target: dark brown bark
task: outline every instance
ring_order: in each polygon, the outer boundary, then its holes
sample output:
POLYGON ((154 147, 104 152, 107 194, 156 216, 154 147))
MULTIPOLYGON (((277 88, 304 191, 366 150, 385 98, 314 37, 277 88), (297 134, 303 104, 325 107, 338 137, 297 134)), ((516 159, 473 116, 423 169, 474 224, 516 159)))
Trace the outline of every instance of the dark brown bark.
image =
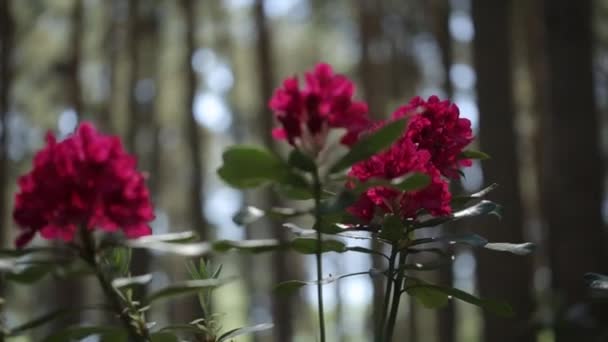
MULTIPOLYGON (((448 99, 453 98, 453 88, 449 73, 453 62, 452 41, 449 28, 450 5, 449 0, 434 0, 431 4, 432 15, 435 23, 433 27, 434 33, 440 48, 441 58, 441 62, 444 73, 444 78, 442 86, 448 99)), ((447 306, 437 311, 438 321, 439 342, 455 342, 455 311, 454 302, 450 301, 447 306)), ((453 286, 454 277, 452 264, 439 270, 439 275, 440 283, 446 286, 453 286)), ((462 190, 461 183, 458 181, 452 183, 452 191, 457 194, 462 190)), ((448 228, 453 231, 455 227, 448 228)))
MULTIPOLYGON (((254 6, 254 12, 257 36, 257 56, 261 102, 262 106, 259 111, 260 133, 265 145, 269 148, 274 149, 274 142, 270 133, 274 125, 273 118, 266 109, 266 104, 272 95, 274 83, 274 73, 272 61, 271 37, 263 7, 264 0, 256 0, 254 6)), ((294 332, 293 319, 294 313, 292 301, 274 295, 272 299, 272 311, 275 327, 273 330, 275 341, 292 341, 294 332)), ((293 272, 289 272, 289 257, 283 252, 275 252, 272 257, 273 270, 272 275, 275 284, 292 279, 293 272)), ((272 232, 275 238, 281 241, 287 241, 287 231, 279 223, 272 223, 272 232)), ((264 194, 265 200, 270 206, 277 205, 279 200, 274 192, 268 191, 264 194)))
POLYGON ((80 81, 80 71, 82 47, 83 17, 83 0, 75 0, 74 5, 71 21, 72 21, 71 44, 71 55, 69 63, 69 85, 68 83, 70 99, 69 100, 80 121, 82 120, 84 107, 83 104, 82 93, 82 89, 80 81))
POLYGON ((549 253, 552 270, 552 288, 563 304, 557 312, 556 341, 600 341, 596 330, 605 329, 608 309, 605 305, 589 306, 584 284, 581 280, 585 272, 606 272, 608 267, 608 255, 606 247, 606 238, 601 213, 603 174, 599 146, 599 121, 594 90, 592 55, 593 39, 591 22, 592 14, 592 1, 544 0, 544 21, 547 64, 547 88, 548 110, 543 113, 541 125, 543 141, 541 161, 543 173, 541 180, 541 206, 549 237, 549 253))
MULTIPOLYGON (((501 186, 490 197, 504 206, 504 216, 502 220, 487 220, 483 223, 492 228, 484 230, 483 235, 491 241, 510 242, 516 243, 524 240, 516 138, 515 131, 515 110, 512 79, 512 69, 510 41, 510 29, 511 1, 503 0, 490 2, 483 0, 472 0, 472 11, 475 28, 474 57, 477 80, 476 86, 480 116, 480 131, 479 136, 482 150, 495 157, 483 163, 484 178, 491 182, 497 182, 501 186)), ((492 252, 481 251, 477 254, 479 291, 482 296, 507 300, 514 308, 517 313, 515 318, 507 319, 484 313, 484 340, 493 342, 534 341, 535 335, 531 323, 534 306, 532 294, 532 257, 522 257, 492 252)))

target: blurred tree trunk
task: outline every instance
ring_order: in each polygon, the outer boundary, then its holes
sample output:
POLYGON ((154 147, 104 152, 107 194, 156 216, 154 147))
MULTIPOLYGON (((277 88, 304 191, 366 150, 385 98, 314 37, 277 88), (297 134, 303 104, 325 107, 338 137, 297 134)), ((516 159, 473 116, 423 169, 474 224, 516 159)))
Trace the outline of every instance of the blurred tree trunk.
MULTIPOLYGON (((483 0, 472 0, 472 12, 475 29, 474 58, 477 80, 476 88, 480 115, 480 132, 479 136, 482 150, 495 157, 483 163, 484 178, 501 185, 490 197, 503 205, 505 214, 502 220, 488 220, 484 222, 492 228, 484 231, 484 235, 489 241, 510 242, 516 243, 524 241, 517 149, 518 143, 515 132, 515 109, 512 85, 512 70, 510 40, 510 24, 511 2, 506 0, 490 2, 483 0)), ((531 293, 532 279, 532 260, 528 257, 520 257, 487 251, 480 251, 477 258, 478 268, 478 283, 481 296, 505 299, 513 306, 518 315, 513 319, 504 319, 484 312, 484 339, 491 342, 534 341, 535 337, 531 321, 534 308, 534 301, 531 293)))
POLYGON ((71 53, 69 64, 69 95, 71 104, 78 117, 78 121, 81 121, 84 113, 82 94, 82 88, 80 80, 80 74, 83 34, 83 0, 75 0, 71 21, 72 28, 70 41, 71 53))
MULTIPOLYGON (((208 241, 212 238, 209 229, 209 224, 206 219, 203 211, 204 199, 204 171, 201 158, 204 149, 202 144, 203 138, 198 124, 195 117, 194 106, 197 88, 197 78, 196 73, 192 64, 192 57, 196 51, 197 47, 196 36, 197 29, 196 2, 193 0, 181 0, 181 3, 185 20, 185 51, 183 63, 186 74, 185 94, 183 107, 186 111, 185 122, 185 135, 189 149, 189 158, 191 162, 190 177, 190 187, 189 200, 186 202, 190 205, 191 223, 194 230, 199 236, 202 241, 208 241)), ((197 300, 193 299, 187 301, 186 307, 180 307, 178 317, 186 319, 191 319, 195 317, 200 317, 202 313, 197 300)))
MULTIPOLYGON (((260 93, 262 106, 258 114, 261 135, 266 146, 271 149, 275 149, 271 132, 274 125, 272 115, 267 111, 266 104, 272 96, 274 84, 274 73, 272 59, 271 37, 264 11, 264 0, 256 0, 254 6, 254 12, 257 37, 257 56, 260 93)), ((293 318, 294 312, 291 300, 273 295, 272 302, 272 313, 275 326, 273 332, 275 341, 292 341, 294 333, 293 318)), ((289 271, 290 257, 283 252, 276 252, 272 254, 273 275, 273 283, 277 284, 292 279, 293 272, 289 271)), ((278 223, 272 223, 272 231, 275 238, 281 241, 287 240, 287 230, 278 223)), ((267 191, 264 195, 266 203, 270 206, 276 206, 280 201, 272 191, 267 191)))
MULTIPOLYGON (((9 237, 9 231, 4 227, 9 227, 8 220, 9 209, 7 205, 9 203, 8 196, 9 187, 8 184, 9 173, 8 162, 8 119, 10 108, 10 93, 12 81, 11 60, 13 45, 13 22, 10 10, 10 0, 0 1, 0 41, 1 45, 0 60, 0 163, 0 247, 4 247, 9 237)), ((0 291, 2 291, 2 284, 0 284, 0 291)))
MULTIPOLYGON (((378 64, 374 62, 372 55, 375 41, 376 43, 381 35, 380 16, 380 4, 372 0, 359 0, 357 4, 361 55, 359 67, 359 73, 361 80, 365 99, 369 106, 371 116, 376 119, 384 119, 386 116, 384 109, 387 99, 386 95, 382 90, 384 87, 384 81, 378 64)), ((379 277, 372 279, 373 288, 372 311, 369 323, 369 327, 374 333, 383 328, 379 326, 381 319, 385 285, 386 280, 379 277)), ((374 256, 369 257, 372 259, 372 268, 377 269, 385 269, 386 267, 383 257, 374 256)), ((373 241, 373 250, 383 249, 383 245, 373 241)))
MULTIPOLYGON (((82 0, 75 0, 71 18, 71 29, 70 44, 71 54, 68 61, 67 76, 68 102, 76 113, 79 123, 83 116, 82 87, 80 80, 81 50, 81 46, 83 38, 83 28, 82 21, 84 8, 82 0)), ((87 294, 86 288, 80 279, 53 279, 50 286, 54 294, 49 298, 54 308, 76 308, 82 306, 87 294)), ((56 331, 69 325, 80 322, 80 317, 75 317, 60 321, 54 320, 49 328, 49 331, 56 331)), ((52 243, 61 244, 58 241, 52 243)))
POLYGON ((194 0, 181 0, 186 21, 186 52, 183 63, 187 71, 187 77, 185 89, 186 93, 184 107, 188 111, 185 119, 186 138, 188 141, 192 172, 190 181, 191 185, 190 199, 189 202, 191 206, 190 211, 192 216, 191 221, 195 230, 203 241, 209 240, 210 236, 208 229, 208 224, 202 210, 204 201, 203 194, 203 168, 201 159, 203 148, 201 141, 202 141, 199 125, 195 120, 194 106, 197 87, 197 81, 196 74, 191 62, 193 56, 196 50, 195 34, 197 30, 195 14, 194 0))
POLYGON ((128 87, 129 91, 129 95, 127 101, 127 108, 129 117, 127 124, 126 146, 131 153, 137 154, 137 144, 138 126, 140 123, 138 106, 136 98, 136 89, 139 76, 139 41, 140 27, 139 22, 140 20, 138 12, 139 8, 139 0, 127 0, 127 34, 125 47, 128 51, 129 69, 128 87))
POLYGON ((118 63, 120 44, 121 40, 119 36, 123 33, 124 29, 122 29, 123 23, 118 20, 115 16, 118 10, 117 0, 109 0, 102 3, 108 22, 103 44, 106 55, 106 64, 105 66, 109 85, 108 96, 104 104, 99 113, 99 123, 102 129, 109 132, 113 132, 115 128, 114 125, 112 112, 114 107, 114 102, 116 99, 116 92, 117 82, 116 71, 118 63))
MULTIPOLYGON (((449 0, 433 0, 431 4, 432 8, 432 15, 435 21, 433 29, 440 49, 441 57, 441 62, 444 73, 444 78, 442 86, 446 94, 446 98, 452 99, 453 95, 453 87, 450 78, 450 70, 453 63, 452 41, 449 29, 450 5, 449 0)), ((440 342, 455 342, 455 311, 454 302, 450 301, 447 306, 437 311, 439 330, 439 338, 440 342)), ((453 266, 450 262, 449 266, 442 268, 439 272, 440 283, 447 286, 452 286, 454 282, 453 266)), ((452 181, 452 193, 459 193, 463 190, 459 181, 452 181)))
POLYGON ((544 141, 541 158, 542 171, 541 186, 541 205, 549 236, 550 261, 552 266, 552 286, 561 303, 557 314, 556 341, 601 341, 594 330, 604 327, 608 317, 608 306, 593 306, 588 310, 586 292, 582 277, 585 272, 606 272, 608 268, 608 257, 605 232, 601 214, 603 177, 598 132, 600 127, 594 89, 592 54, 593 49, 592 20, 592 1, 544 0, 544 24, 546 41, 548 106, 542 117, 541 128, 544 141))

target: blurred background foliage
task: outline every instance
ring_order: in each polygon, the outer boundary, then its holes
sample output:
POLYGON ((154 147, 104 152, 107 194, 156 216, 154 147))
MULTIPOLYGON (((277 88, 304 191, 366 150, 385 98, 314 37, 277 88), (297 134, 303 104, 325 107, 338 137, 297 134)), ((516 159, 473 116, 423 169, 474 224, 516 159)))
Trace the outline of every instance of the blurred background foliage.
MULTIPOLYGON (((15 235, 10 213, 18 175, 30 168, 34 152, 42 146, 47 129, 67 136, 81 120, 93 121, 105 131, 120 135, 130 151, 138 156, 140 168, 147 171, 156 207, 155 233, 193 230, 206 239, 285 238, 285 230, 272 221, 241 228, 231 218, 244 204, 283 205, 275 195, 265 190, 244 194, 223 185, 215 174, 224 147, 241 142, 264 144, 281 152, 285 146, 274 145, 269 133, 274 121, 265 104, 282 78, 306 71, 321 60, 357 81, 359 97, 368 101, 372 115, 379 120, 415 95, 450 97, 474 124, 480 148, 495 158, 466 170, 462 184, 453 184, 455 191, 474 191, 495 181, 502 186, 490 197, 506 206, 502 222, 482 220, 443 228, 460 231, 477 231, 490 239, 508 242, 533 241, 540 246, 533 258, 516 258, 459 251, 453 265, 433 275, 437 280, 490 297, 509 299, 518 314, 516 319, 496 318, 458 301, 439 311, 430 311, 408 302, 398 325, 399 340, 452 342, 485 341, 607 341, 608 311, 604 304, 590 304, 581 275, 589 271, 606 273, 608 267, 606 179, 608 83, 608 1, 531 0, 527 1, 441 0, 418 1, 330 0, 0 0, 0 205, 1 240, 3 247, 11 246, 15 235)), ((277 254, 260 256, 230 254, 216 258, 227 275, 238 275, 241 280, 216 291, 213 305, 223 316, 224 329, 274 320, 275 330, 242 341, 313 341, 316 328, 314 295, 308 292, 289 298, 274 297, 270 289, 280 280, 312 278, 312 257, 277 254)), ((50 277, 37 285, 0 284, 7 323, 18 323, 55 308, 98 302, 100 295, 94 283, 50 277)), ((381 287, 364 278, 350 278, 328 286, 327 303, 330 341, 370 341, 374 319, 373 298, 382 298, 381 287)), ((153 288, 187 276, 184 260, 136 254, 134 274, 154 272, 153 288)), ((187 298, 151 312, 153 322, 186 322, 195 316, 196 298, 187 298)), ((328 274, 365 271, 378 261, 361 255, 325 255, 328 274)), ((41 329, 18 340, 35 341, 46 333, 41 329)), ((105 318, 87 314, 75 319, 84 323, 105 318)))

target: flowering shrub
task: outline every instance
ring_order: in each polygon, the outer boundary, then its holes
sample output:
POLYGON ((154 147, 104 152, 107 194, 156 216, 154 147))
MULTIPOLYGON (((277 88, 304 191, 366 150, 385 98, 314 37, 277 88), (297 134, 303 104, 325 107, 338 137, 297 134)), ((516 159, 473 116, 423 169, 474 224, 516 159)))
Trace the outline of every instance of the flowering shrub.
MULTIPOLYGON (((386 286, 381 318, 375 333, 375 341, 392 341, 401 296, 408 294, 429 308, 442 307, 451 298, 459 299, 502 315, 513 315, 510 305, 500 301, 481 299, 450 286, 429 283, 409 272, 433 270, 452 261, 449 245, 460 244, 523 255, 532 252, 532 244, 491 243, 477 234, 419 236, 418 230, 478 215, 500 215, 500 206, 483 198, 496 185, 491 185, 480 192, 462 196, 449 193, 449 181, 460 177, 462 167, 471 166, 471 159, 486 159, 486 154, 466 148, 474 139, 469 120, 460 117, 457 106, 433 96, 425 100, 417 97, 397 109, 387 121, 371 122, 366 103, 353 100, 354 84, 344 76, 336 74, 328 64, 320 64, 306 74, 305 86, 301 89, 295 77, 286 79, 268 104, 280 124, 272 133, 277 140, 286 140, 292 148, 286 158, 254 146, 237 145, 226 150, 218 174, 226 183, 243 190, 270 184, 278 188, 281 195, 292 200, 306 200, 298 211, 287 208, 246 208, 234 218, 238 223, 249 224, 264 216, 283 221, 285 228, 297 234, 287 243, 271 239, 236 241, 200 241, 190 232, 151 236, 148 222, 154 217, 143 175, 135 169, 136 161, 124 151, 118 138, 102 135, 89 124, 82 124, 74 134, 59 143, 49 134, 46 146, 35 157, 33 170, 20 179, 14 214, 20 233, 16 244, 21 250, 0 251, 0 269, 11 281, 23 281, 23 270, 20 266, 21 258, 49 252, 49 249, 25 248, 36 233, 47 239, 64 240, 70 249, 53 248, 85 262, 89 270, 94 274, 122 325, 112 329, 91 327, 75 332, 57 332, 62 336, 81 338, 93 334, 135 341, 175 341, 188 335, 198 341, 228 341, 239 335, 271 328, 273 324, 263 324, 222 333, 209 304, 214 289, 231 280, 220 276, 221 266, 215 268, 205 261, 187 264, 191 279, 150 293, 142 298, 133 299, 132 287, 147 285, 152 275, 132 276, 129 271, 130 249, 140 248, 192 257, 200 257, 235 250, 252 253, 286 249, 316 256, 316 280, 293 280, 275 285, 275 295, 286 295, 308 285, 317 286, 319 340, 325 342, 325 322, 322 286, 347 277, 366 275, 383 278, 386 286), (178 294, 197 294, 204 316, 189 323, 157 328, 147 321, 146 312, 157 300, 178 294), (323 270, 322 253, 343 253, 347 251, 380 255, 386 262, 385 268, 325 277, 323 270), (360 231, 383 247, 375 249, 347 245, 353 231, 360 231), (328 141, 329 134, 336 129, 346 150, 332 148, 328 141), (301 228, 289 221, 299 216, 312 216, 313 226, 301 228), (433 260, 428 263, 410 262, 413 254, 427 253, 433 260), (337 154, 335 158, 319 158, 319 151, 337 154)), ((57 315, 49 315, 16 327, 0 329, 0 336, 15 336, 47 322, 57 315)), ((43 267, 30 260, 28 266, 43 267)))
POLYGON ((109 232, 122 230, 128 238, 135 238, 151 234, 149 223, 154 217, 148 189, 145 184, 144 175, 136 170, 136 159, 127 154, 118 138, 98 133, 90 123, 83 123, 73 135, 60 142, 50 132, 46 138, 47 145, 35 155, 33 171, 19 178, 20 191, 15 197, 14 219, 22 231, 16 241, 17 247, 23 247, 39 232, 46 239, 61 239, 68 242, 73 240, 75 233, 79 227, 83 226, 90 230, 99 228, 109 232))

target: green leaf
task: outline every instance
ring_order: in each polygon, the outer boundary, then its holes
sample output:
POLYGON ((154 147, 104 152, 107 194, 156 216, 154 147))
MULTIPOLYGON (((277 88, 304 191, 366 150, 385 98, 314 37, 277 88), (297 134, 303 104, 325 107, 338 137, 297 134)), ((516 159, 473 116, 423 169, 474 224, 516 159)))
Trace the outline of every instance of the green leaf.
POLYGON ((403 238, 405 231, 404 226, 400 219, 398 215, 387 214, 384 218, 379 236, 379 237, 392 242, 395 242, 403 238))
POLYGON ((487 243, 484 248, 503 252, 507 252, 512 253, 518 255, 526 255, 530 254, 535 250, 536 246, 535 244, 528 242, 519 244, 505 243, 487 243))
POLYGON ((464 234, 449 235, 429 238, 425 238, 417 239, 412 242, 412 246, 417 245, 431 243, 447 243, 451 245, 456 244, 466 244, 475 247, 483 247, 487 245, 488 241, 484 238, 476 234, 470 233, 462 233, 464 234))
POLYGON ((233 222, 239 225, 245 226, 253 223, 264 217, 267 213, 265 211, 256 207, 251 206, 247 206, 239 211, 233 218, 233 222))
POLYGON ((39 281, 54 270, 58 266, 51 264, 30 264, 32 265, 27 265, 14 270, 13 273, 9 273, 5 275, 6 279, 10 281, 22 284, 31 284, 35 283, 39 281))
POLYGON ((141 243, 152 243, 156 242, 173 243, 190 243, 196 239, 196 234, 191 231, 182 231, 184 232, 179 232, 163 234, 157 234, 145 236, 141 237, 135 240, 141 243))
POLYGON ((289 199, 296 200, 308 200, 313 198, 313 193, 310 185, 307 180, 300 175, 290 172, 288 172, 283 178, 279 180, 278 188, 280 193, 284 196, 289 199))
POLYGON ((96 335, 101 335, 114 334, 121 331, 115 327, 105 326, 84 326, 82 327, 71 327, 52 334, 46 337, 42 342, 59 342, 78 341, 83 339, 89 336, 96 335))
MULTIPOLYGON (((316 254, 318 251, 318 240, 311 238, 298 238, 291 241, 291 247, 298 252, 304 254, 316 254)), ((321 240, 321 253, 329 252, 333 252, 342 253, 346 251, 346 245, 340 241, 331 239, 321 240)))
POLYGON ((135 248, 141 248, 164 253, 173 254, 190 257, 198 257, 206 255, 212 252, 212 245, 206 242, 181 244, 161 241, 148 241, 142 238, 126 241, 128 247, 135 248))
POLYGON ((485 299, 481 299, 473 295, 458 289, 423 283, 423 284, 412 285, 405 290, 420 300, 423 305, 432 308, 439 307, 436 305, 445 305, 450 297, 456 298, 466 302, 480 307, 500 316, 507 317, 512 317, 514 314, 513 310, 509 304, 503 301, 485 299))
POLYGON ((475 150, 470 149, 470 150, 463 151, 459 156, 459 159, 471 159, 484 160, 491 159, 489 155, 483 152, 475 150))
POLYGON ((207 331, 200 328, 197 325, 193 324, 174 324, 176 325, 171 325, 164 327, 159 331, 162 332, 169 332, 174 333, 185 332, 195 334, 205 334, 208 332, 207 331))
POLYGON ((478 203, 472 206, 462 210, 455 212, 452 216, 456 219, 460 219, 469 217, 473 217, 483 215, 495 215, 501 218, 501 213, 502 209, 501 206, 491 201, 483 200, 478 203))
POLYGON ((129 274, 130 267, 131 263, 131 249, 124 246, 117 246, 110 249, 109 254, 105 260, 111 267, 114 274, 121 276, 125 276, 129 274))
POLYGON ((144 286, 150 283, 153 275, 149 274, 142 275, 133 277, 129 277, 117 278, 112 281, 112 286, 117 289, 122 290, 126 289, 130 289, 136 286, 144 286))
POLYGON ((244 240, 240 241, 224 240, 220 240, 213 243, 213 250, 220 252, 226 252, 235 249, 239 251, 255 253, 260 253, 265 252, 272 251, 285 248, 278 240, 274 239, 258 239, 254 240, 244 240))
POLYGON ((109 308, 104 305, 93 305, 79 308, 70 308, 60 309, 47 313, 36 318, 30 321, 15 327, 9 330, 9 336, 14 336, 19 335, 28 330, 36 328, 58 319, 65 318, 71 316, 81 315, 84 311, 99 310, 107 311, 109 308))
POLYGON ((584 275, 584 279, 587 285, 591 292, 591 296, 595 298, 599 298, 603 299, 608 298, 608 276, 596 273, 587 273, 584 275))
POLYGON ((382 273, 379 271, 374 269, 370 269, 370 270, 363 272, 352 273, 335 276, 331 276, 324 278, 319 281, 311 281, 291 280, 279 283, 275 287, 273 291, 279 295, 290 295, 296 292, 301 288, 308 285, 318 285, 316 284, 326 285, 345 278, 350 277, 362 275, 368 275, 373 277, 382 273))
POLYGON ((308 285, 316 284, 315 282, 311 282, 296 280, 291 280, 282 282, 274 287, 274 292, 279 295, 286 296, 291 295, 296 292, 301 288, 308 285))
POLYGON ((179 342, 179 339, 173 334, 169 332, 159 332, 151 334, 151 342, 179 342))
POLYGON ((305 154, 298 149, 294 149, 289 155, 288 160, 288 164, 293 167, 300 170, 308 172, 314 172, 317 168, 315 161, 309 156, 305 154))
POLYGON ((252 326, 239 328, 231 330, 225 333, 218 338, 216 342, 224 342, 236 337, 261 331, 272 329, 275 325, 271 323, 264 323, 252 326))
POLYGON ((448 304, 450 298, 446 294, 433 288, 425 286, 414 286, 406 290, 409 294, 417 299, 423 306, 427 308, 434 309, 443 307, 448 304))
POLYGON ((471 201, 480 199, 485 197, 489 193, 494 190, 498 187, 498 183, 494 183, 475 193, 467 195, 461 196, 454 196, 452 199, 451 204, 453 208, 459 208, 465 205, 471 201))
POLYGON ((228 148, 223 154, 223 164, 218 170, 218 174, 225 182, 234 187, 239 188, 251 188, 259 186, 271 181, 280 181, 284 179, 289 172, 287 167, 277 156, 266 150, 256 147, 250 146, 238 145, 228 148))
POLYGON ((352 191, 347 189, 343 189, 345 190, 339 192, 337 196, 324 201, 322 202, 320 210, 322 215, 342 214, 345 210, 356 202, 358 198, 358 195, 352 191))
POLYGON ((403 133, 406 125, 406 119, 400 119, 388 123, 381 128, 374 132, 361 138, 351 149, 351 150, 335 164, 330 168, 330 173, 335 173, 340 172, 348 168, 357 162, 365 160, 378 153, 390 147, 403 133))
POLYGON ((427 174, 421 173, 413 173, 408 175, 407 175, 402 179, 395 180, 391 183, 393 183, 393 187, 402 191, 416 191, 421 190, 427 187, 431 183, 431 178, 427 174))
POLYGON ((226 278, 224 279, 215 279, 193 280, 186 281, 170 285, 157 291, 150 293, 146 302, 151 303, 166 298, 184 295, 197 294, 200 290, 213 289, 223 285, 233 280, 235 278, 226 278))

